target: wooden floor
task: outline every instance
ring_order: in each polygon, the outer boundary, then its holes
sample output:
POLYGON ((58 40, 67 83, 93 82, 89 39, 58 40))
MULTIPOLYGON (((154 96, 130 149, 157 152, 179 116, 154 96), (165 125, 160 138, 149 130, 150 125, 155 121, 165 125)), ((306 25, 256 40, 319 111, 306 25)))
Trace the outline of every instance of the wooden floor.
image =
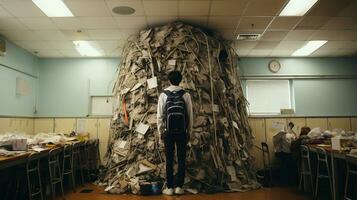
POLYGON ((189 194, 180 196, 167 196, 163 195, 151 196, 129 195, 129 194, 120 195, 106 194, 103 190, 103 188, 90 184, 88 184, 83 187, 79 187, 75 193, 68 191, 65 196, 65 200, 308 200, 313 199, 308 196, 301 194, 294 188, 281 187, 267 188, 251 191, 243 193, 231 193, 209 194, 203 194, 193 195, 189 194), (79 193, 84 189, 91 189, 94 190, 90 193, 79 193))

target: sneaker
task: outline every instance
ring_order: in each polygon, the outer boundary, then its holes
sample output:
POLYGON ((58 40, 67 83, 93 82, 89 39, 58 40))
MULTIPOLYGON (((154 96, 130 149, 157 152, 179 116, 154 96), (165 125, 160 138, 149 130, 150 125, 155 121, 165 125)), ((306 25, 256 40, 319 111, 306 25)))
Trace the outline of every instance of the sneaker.
POLYGON ((173 195, 173 191, 174 192, 172 188, 165 188, 162 192, 162 194, 168 195, 172 196, 170 195, 173 195))
POLYGON ((175 190, 175 194, 182 195, 180 194, 184 194, 184 190, 180 187, 176 187, 175 190))

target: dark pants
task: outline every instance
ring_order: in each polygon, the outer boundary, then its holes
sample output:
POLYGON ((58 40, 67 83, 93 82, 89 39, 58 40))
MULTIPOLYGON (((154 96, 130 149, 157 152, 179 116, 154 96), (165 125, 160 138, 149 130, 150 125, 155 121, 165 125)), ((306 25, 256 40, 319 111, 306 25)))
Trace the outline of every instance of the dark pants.
POLYGON ((173 188, 174 186, 178 187, 182 187, 184 183, 185 173, 186 148, 187 143, 186 134, 182 134, 176 135, 167 134, 164 140, 165 144, 166 166, 166 174, 167 188, 173 188), (177 178, 177 182, 174 184, 173 166, 174 162, 174 156, 175 146, 176 144, 177 151, 178 169, 177 178))

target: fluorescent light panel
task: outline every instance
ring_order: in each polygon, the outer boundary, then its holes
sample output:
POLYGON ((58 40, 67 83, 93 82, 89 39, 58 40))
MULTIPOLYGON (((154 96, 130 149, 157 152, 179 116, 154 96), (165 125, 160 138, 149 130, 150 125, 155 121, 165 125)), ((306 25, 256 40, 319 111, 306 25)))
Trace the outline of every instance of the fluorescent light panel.
POLYGON ((32 0, 34 4, 38 7, 49 17, 72 17, 74 16, 67 6, 66 5, 62 0, 32 0))
POLYGON ((310 41, 302 47, 294 52, 292 55, 293 56, 307 56, 311 54, 315 51, 321 47, 328 42, 325 40, 316 40, 314 41, 310 41))
POLYGON ((307 11, 311 9, 311 7, 319 0, 289 0, 289 1, 279 15, 280 16, 301 16, 305 15, 307 11))
POLYGON ((73 42, 75 45, 76 50, 83 56, 95 57, 102 56, 102 54, 96 49, 91 45, 89 41, 73 41, 73 42))

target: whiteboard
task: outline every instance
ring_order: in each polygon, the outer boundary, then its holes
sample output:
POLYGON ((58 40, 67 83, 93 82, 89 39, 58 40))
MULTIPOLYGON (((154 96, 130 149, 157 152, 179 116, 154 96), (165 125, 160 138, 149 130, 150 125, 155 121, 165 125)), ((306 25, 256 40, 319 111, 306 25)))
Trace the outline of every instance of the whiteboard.
POLYGON ((111 96, 91 96, 91 108, 90 115, 99 116, 112 116, 113 114, 113 97, 111 96))
POLYGON ((249 108, 250 114, 280 114, 280 109, 284 109, 291 108, 292 106, 289 80, 248 80, 246 83, 247 92, 246 90, 247 99, 249 103, 249 108))

